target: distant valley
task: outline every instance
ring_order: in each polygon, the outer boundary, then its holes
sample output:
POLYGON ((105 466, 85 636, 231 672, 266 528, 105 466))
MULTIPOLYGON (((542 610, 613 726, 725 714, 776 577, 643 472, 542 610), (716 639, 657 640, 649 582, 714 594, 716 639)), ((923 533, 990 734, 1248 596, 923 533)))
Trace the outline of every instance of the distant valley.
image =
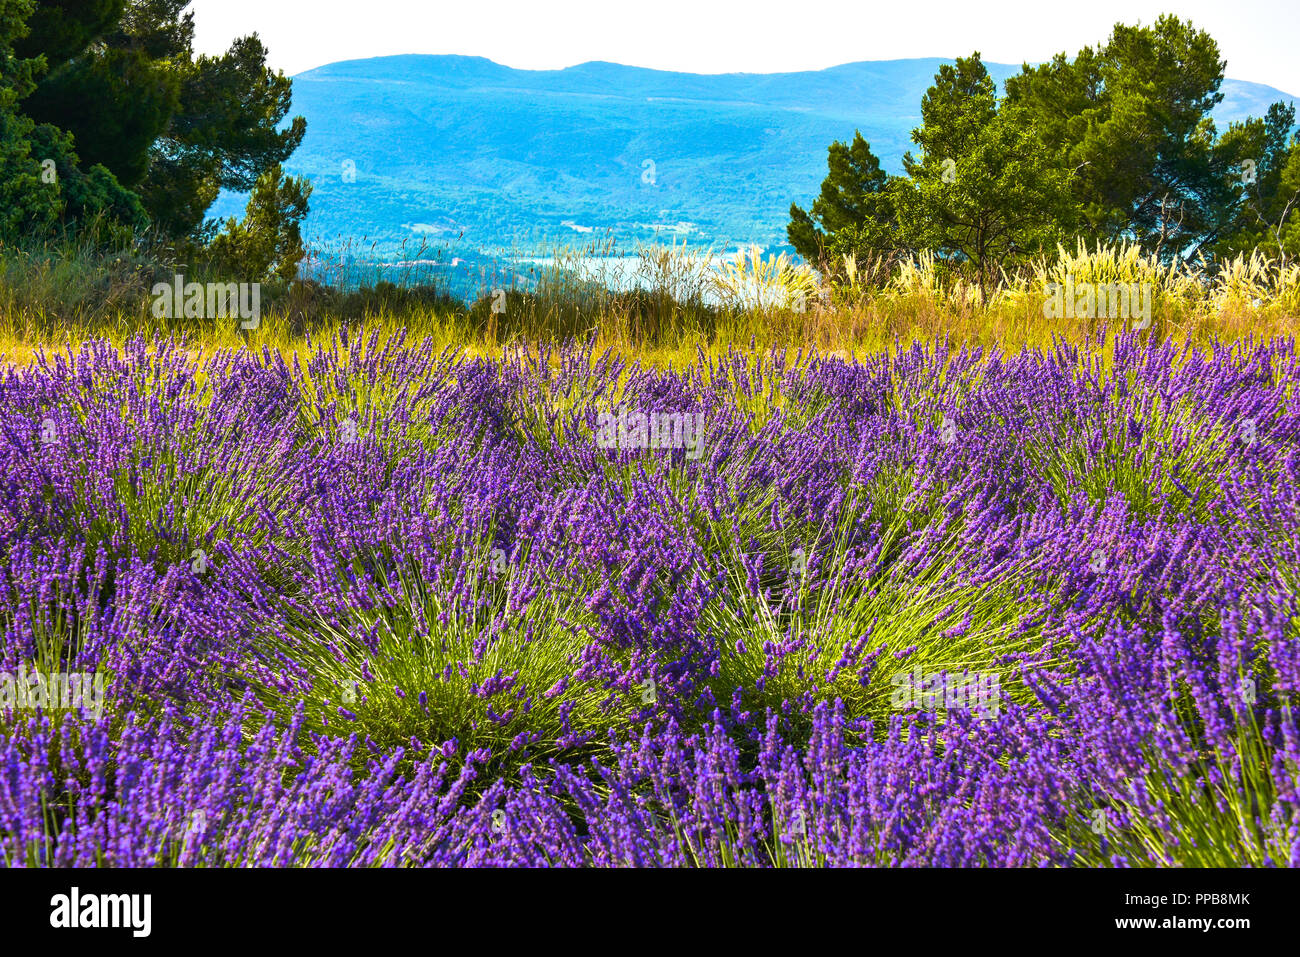
MULTIPOLYGON (((810 202, 825 175, 826 146, 860 129, 887 168, 898 172, 924 94, 943 59, 857 62, 811 73, 705 75, 674 73, 596 62, 554 71, 517 70, 477 57, 411 55, 334 63, 294 77, 294 112, 308 118, 307 138, 287 166, 315 183, 306 232, 315 243, 343 239, 393 252, 404 242, 410 255, 424 243, 439 249, 533 252, 615 236, 622 245, 655 237, 732 247, 744 243, 781 247, 790 201, 810 202)), ((1263 85, 1228 78, 1215 119, 1221 124, 1263 114, 1270 103, 1295 97, 1263 85)), ((213 213, 230 216, 242 211, 242 197, 223 195, 213 213)), ((987 68, 999 85, 1020 66, 989 63, 987 68)))

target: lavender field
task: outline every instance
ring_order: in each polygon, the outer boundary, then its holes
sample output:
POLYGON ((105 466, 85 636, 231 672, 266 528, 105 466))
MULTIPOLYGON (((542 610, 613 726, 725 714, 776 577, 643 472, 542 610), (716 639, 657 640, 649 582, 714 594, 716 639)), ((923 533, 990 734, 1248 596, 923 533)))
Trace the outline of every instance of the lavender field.
POLYGON ((93 343, 0 372, 0 575, 0 864, 11 866, 692 865, 1295 866, 1300 864, 1300 608, 1300 361, 1293 338, 1193 349, 1133 332, 1049 351, 995 352, 914 346, 855 360, 800 352, 704 354, 686 368, 654 369, 579 347, 475 360, 397 338, 342 333, 289 362, 272 350, 199 353, 175 342, 93 343))

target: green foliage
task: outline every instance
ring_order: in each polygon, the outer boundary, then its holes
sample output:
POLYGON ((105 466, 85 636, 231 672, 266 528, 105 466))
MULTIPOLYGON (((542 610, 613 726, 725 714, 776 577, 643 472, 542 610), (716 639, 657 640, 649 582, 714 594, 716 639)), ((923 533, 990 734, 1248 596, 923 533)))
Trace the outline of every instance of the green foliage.
POLYGON ((45 0, 36 5, 27 21, 28 33, 15 47, 18 55, 33 58, 44 55, 51 71, 70 62, 86 49, 92 42, 101 37, 122 17, 126 7, 126 0, 45 0))
POLYGON ((101 164, 80 164, 70 133, 46 124, 37 124, 24 113, 39 88, 35 79, 42 61, 26 54, 38 52, 43 42, 60 51, 93 35, 88 19, 107 16, 105 4, 44 4, 37 9, 25 0, 8 0, 0 6, 0 201, 0 239, 53 234, 59 227, 80 231, 95 241, 121 243, 145 223, 144 211, 137 197, 122 186, 112 172, 101 164))
POLYGON ((1293 137, 1294 107, 1274 103, 1263 119, 1248 117, 1219 136, 1210 113, 1222 101, 1223 64, 1216 41, 1190 23, 1166 14, 1148 27, 1117 24, 1105 45, 1083 48, 1072 60, 1064 53, 1007 79, 1003 101, 978 54, 941 67, 922 102, 922 124, 912 134, 921 156, 904 158, 905 177, 886 177, 860 134, 851 148, 840 142, 830 146, 830 172, 810 213, 792 205, 788 237, 802 257, 825 268, 827 250, 860 261, 862 251, 932 251, 952 265, 969 267, 985 294, 1000 269, 1081 237, 1108 243, 1130 242, 1168 262, 1208 253, 1227 259, 1258 248, 1279 258, 1282 268, 1300 252, 1300 139, 1293 137))
POLYGON ((888 177, 859 132, 851 146, 837 141, 829 149, 829 173, 809 213, 792 204, 788 235, 797 252, 826 271, 838 269, 838 262, 862 263, 901 252, 933 250, 958 263, 970 263, 985 290, 1008 260, 1031 257, 1053 247, 1064 235, 1058 224, 1069 218, 1068 174, 1049 154, 1030 110, 997 102, 995 86, 977 54, 942 67, 922 102, 922 125, 913 131, 913 140, 923 151, 919 159, 908 153, 904 158, 905 177, 888 177))
POLYGON ((305 178, 286 177, 278 163, 260 176, 255 182, 243 221, 228 220, 224 231, 215 237, 209 247, 211 262, 218 269, 252 282, 272 278, 288 281, 296 277, 297 265, 305 253, 300 232, 301 221, 306 215, 311 186, 305 178))
POLYGON ((1300 133, 1290 134, 1295 125, 1295 106, 1274 103, 1265 118, 1231 126, 1222 139, 1225 148, 1241 159, 1239 219, 1237 230, 1216 244, 1214 252, 1222 259, 1258 248, 1270 255, 1279 257, 1284 268, 1288 259, 1300 257, 1300 133))
POLYGON ((249 191, 263 173, 287 159, 299 145, 306 131, 305 119, 297 116, 284 130, 280 127, 290 108, 292 84, 283 74, 270 71, 265 65, 266 49, 255 35, 236 40, 228 52, 218 57, 184 58, 177 68, 180 85, 179 105, 156 149, 154 160, 141 192, 158 228, 166 235, 189 235, 202 225, 205 213, 221 189, 249 191))
POLYGON ((1237 220, 1238 204, 1233 185, 1242 159, 1240 138, 1218 139, 1210 113, 1222 98, 1223 63, 1215 40, 1189 23, 1167 14, 1148 27, 1116 25, 1105 47, 1082 49, 1072 61, 1063 53, 1006 81, 1007 100, 1025 109, 1041 130, 1045 149, 1078 174, 1072 179, 1073 213, 1068 224, 1077 231, 1108 241, 1132 240, 1166 258, 1191 257, 1213 245, 1237 220))
POLYGON ((909 152, 902 161, 909 178, 894 182, 892 190, 902 230, 912 244, 971 264, 985 293, 1009 259, 1023 261, 1053 247, 1062 237, 1059 223, 1068 204, 1068 173, 1048 155, 1030 111, 997 100, 994 84, 977 54, 943 66, 922 102, 922 125, 912 134, 923 155, 918 159, 909 152))
POLYGON ((30 137, 33 125, 29 119, 17 112, 17 103, 34 88, 36 70, 40 62, 16 54, 16 45, 26 33, 25 19, 33 9, 32 0, 0 0, 0 242, 30 229, 49 228, 55 220, 58 210, 57 194, 54 190, 42 188, 41 167, 38 160, 32 156, 30 137))
POLYGON ((144 229, 148 221, 144 208, 136 194, 123 187, 111 171, 99 164, 83 169, 73 148, 73 136, 44 123, 33 130, 31 136, 34 155, 51 161, 62 203, 63 222, 70 230, 94 240, 112 245, 120 245, 128 242, 135 231, 144 229))
POLYGON ((164 65, 157 64, 138 52, 108 49, 97 55, 78 59, 64 65, 42 81, 35 92, 24 102, 23 110, 38 123, 49 124, 72 134, 79 150, 91 165, 103 165, 128 187, 140 183, 149 169, 151 147, 165 128, 178 100, 177 84, 164 65))
POLYGON ((828 174, 809 212, 792 203, 787 235, 796 252, 810 263, 823 264, 829 255, 850 255, 857 259, 863 254, 892 251, 898 247, 900 239, 887 175, 860 132, 856 132, 852 145, 834 141, 828 149, 828 174))
MULTIPOLYGON (((57 223, 122 236, 139 229, 146 219, 166 240, 202 239, 205 213, 223 187, 245 191, 295 150, 306 129, 301 117, 280 129, 290 105, 291 80, 265 67, 266 51, 256 34, 236 40, 226 55, 193 57, 193 16, 184 12, 189 0, 60 0, 35 6, 26 0, 9 0, 0 7, 0 54, 11 44, 16 58, 3 57, 0 78, 0 165, 7 202, 0 231, 47 235, 57 223), (57 178, 34 181, 54 189, 37 190, 31 177, 45 159, 57 170, 57 178)), ((291 208, 282 212, 287 219, 302 218, 291 208)))
POLYGON ((126 40, 118 28, 127 5, 123 0, 63 0, 51 5, 42 5, 33 17, 21 49, 29 56, 44 56, 47 68, 36 89, 24 102, 23 111, 38 123, 46 123, 73 134, 77 149, 88 165, 103 165, 128 188, 140 183, 148 169, 151 148, 177 107, 179 88, 168 63, 158 60, 126 40))

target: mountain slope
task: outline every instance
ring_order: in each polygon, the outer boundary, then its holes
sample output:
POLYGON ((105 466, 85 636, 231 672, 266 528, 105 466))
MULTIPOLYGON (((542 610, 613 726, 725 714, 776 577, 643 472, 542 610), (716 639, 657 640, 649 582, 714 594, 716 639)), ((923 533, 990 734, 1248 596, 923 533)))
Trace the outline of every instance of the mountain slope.
MULTIPOLYGON (((942 58, 863 62, 803 73, 702 75, 665 72, 596 61, 556 71, 517 70, 477 57, 409 55, 334 63, 294 77, 294 111, 308 118, 308 136, 287 167, 315 182, 307 233, 316 238, 365 236, 386 246, 426 238, 438 244, 464 234, 464 243, 524 250, 582 241, 611 229, 620 238, 680 235, 707 242, 782 244, 790 202, 808 203, 824 176, 827 145, 860 129, 889 170, 898 172, 921 102, 942 58)), ((1263 113, 1272 101, 1294 97, 1259 84, 1225 79, 1219 124, 1263 113)), ((999 86, 1019 65, 986 64, 999 86)), ((226 216, 241 208, 237 197, 226 196, 216 212, 226 216)))

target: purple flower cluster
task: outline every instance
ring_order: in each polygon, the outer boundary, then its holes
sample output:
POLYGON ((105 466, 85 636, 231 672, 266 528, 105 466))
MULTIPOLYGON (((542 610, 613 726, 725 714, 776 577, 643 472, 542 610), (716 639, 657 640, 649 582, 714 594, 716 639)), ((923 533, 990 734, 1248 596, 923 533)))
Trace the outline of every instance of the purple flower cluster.
POLYGON ((19 707, 0 690, 0 863, 7 865, 1000 865, 1300 864, 1300 606, 1300 364, 1290 339, 1195 350, 1136 336, 1016 355, 913 345, 855 363, 799 353, 703 355, 683 370, 649 368, 579 346, 490 361, 345 332, 302 358, 243 351, 196 355, 182 343, 92 344, 4 370, 0 385, 0 674, 89 672, 106 677, 104 713, 19 707), (702 423, 697 444, 599 442, 599 422, 628 411, 702 423), (895 694, 913 676, 981 695, 940 694, 895 694))

